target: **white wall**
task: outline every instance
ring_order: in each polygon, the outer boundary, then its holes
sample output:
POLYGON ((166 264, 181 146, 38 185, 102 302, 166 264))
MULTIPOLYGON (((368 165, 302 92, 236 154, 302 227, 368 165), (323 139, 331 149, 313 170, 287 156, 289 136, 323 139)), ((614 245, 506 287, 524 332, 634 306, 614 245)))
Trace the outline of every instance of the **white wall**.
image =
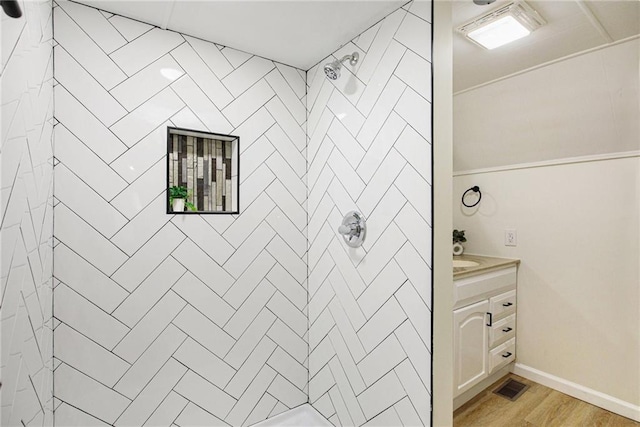
POLYGON ((638 150, 640 130, 640 95, 639 86, 640 38, 567 59, 454 96, 454 171, 468 170, 581 156, 638 150))
POLYGON ((406 5, 340 49, 308 72, 308 123, 309 247, 310 403, 336 425, 357 426, 367 423, 390 426, 430 424, 431 340, 431 106, 431 3, 419 1, 406 5), (356 250, 348 248, 336 231, 344 215, 351 210, 361 211, 367 220, 367 236, 364 245, 356 250), (339 80, 329 81, 321 70, 324 63, 355 51, 359 53, 361 61, 354 67, 346 65, 339 80))
POLYGON ((307 401, 306 238, 305 73, 265 59, 70 2, 60 1, 55 9, 56 124, 55 211, 55 279, 55 316, 60 322, 55 331, 55 356, 58 361, 55 378, 55 395, 61 403, 56 410, 57 426, 116 425, 190 425, 251 424, 307 401), (241 155, 240 215, 166 215, 166 129, 168 125, 240 136, 241 155))
MULTIPOLYGON (((489 166, 495 151, 507 150, 496 162, 513 166, 454 174, 454 228, 467 230, 466 252, 522 259, 518 277, 518 363, 541 372, 545 376, 590 389, 589 396, 612 410, 623 410, 625 416, 640 416, 640 269, 638 261, 640 257, 640 170, 637 92, 638 40, 553 65, 478 89, 485 97, 495 90, 494 102, 487 106, 500 111, 506 110, 501 90, 505 87, 522 86, 522 82, 536 81, 533 87, 544 87, 545 93, 567 94, 562 87, 568 81, 558 77, 568 69, 579 70, 592 55, 612 58, 610 63, 599 62, 609 77, 635 70, 635 86, 617 92, 619 101, 636 93, 635 105, 620 103, 613 117, 595 118, 585 113, 597 107, 586 103, 611 101, 607 99, 589 99, 589 88, 602 89, 598 75, 575 77, 581 86, 572 99, 561 98, 547 104, 545 117, 554 117, 557 133, 541 116, 538 100, 526 86, 522 88, 521 105, 514 115, 506 118, 506 127, 513 116, 530 116, 531 132, 505 135, 477 128, 476 146, 471 153, 458 137, 466 132, 467 121, 454 114, 454 144, 458 169, 489 166), (465 208, 459 203, 462 192, 474 185, 480 186, 483 196, 479 208, 465 208), (559 148, 547 151, 529 138, 540 131, 554 134, 559 148), (517 229, 517 247, 504 247, 504 228, 517 229), (636 152, 611 158, 577 157, 586 154, 611 153, 617 150, 636 152), (516 165, 549 156, 557 164, 516 165), (626 120, 614 121, 623 117, 636 118, 634 127, 626 120), (629 49, 629 56, 624 59, 617 55, 629 49), (587 133, 592 133, 599 138, 596 145, 587 133)), ((473 90, 457 97, 458 111, 465 109, 461 104, 476 96, 473 90)))
POLYGON ((52 291, 53 237, 53 66, 51 0, 19 2, 24 15, 19 19, 10 18, 1 11, 2 47, 1 101, 2 111, 0 162, 1 179, 0 186, 0 263, 1 308, 0 312, 1 344, 0 365, 1 396, 0 423, 4 426, 51 425, 53 420, 53 345, 52 291))
POLYGON ((465 245, 468 253, 518 258, 522 261, 518 274, 518 323, 517 362, 601 392, 635 405, 640 405, 640 336, 638 329, 640 322, 639 226, 640 210, 640 157, 580 163, 454 177, 454 227, 467 230, 468 241, 465 245), (480 185, 483 195, 479 210, 460 207, 459 196, 472 185, 480 185), (517 228, 517 247, 504 247, 504 228, 517 228))

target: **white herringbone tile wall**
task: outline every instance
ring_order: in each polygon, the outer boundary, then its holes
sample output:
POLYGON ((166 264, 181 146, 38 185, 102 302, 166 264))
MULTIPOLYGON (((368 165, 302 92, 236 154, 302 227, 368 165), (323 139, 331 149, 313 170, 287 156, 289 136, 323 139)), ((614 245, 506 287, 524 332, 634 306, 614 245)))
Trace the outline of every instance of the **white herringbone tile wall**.
POLYGON ((0 161, 0 219, 0 275, 1 297, 0 314, 1 344, 0 365, 1 396, 0 421, 1 426, 52 425, 53 417, 52 373, 53 367, 52 269, 53 261, 53 90, 52 3, 48 0, 19 2, 23 12, 21 19, 10 18, 1 12, 2 51, 1 94, 2 111, 0 161))
POLYGON ((308 72, 308 158, 309 214, 308 239, 310 348, 309 371, 309 401, 335 425, 351 426, 356 425, 413 426, 430 424, 431 324, 431 2, 415 1, 391 14, 308 72), (367 236, 364 245, 357 249, 347 248, 336 229, 345 213, 352 210, 361 211, 367 220, 367 236), (356 66, 345 65, 340 80, 326 80, 322 69, 324 63, 355 51, 361 58, 356 66))
POLYGON ((409 3, 334 53, 334 58, 358 50, 361 59, 355 67, 346 65, 339 81, 326 80, 320 64, 306 73, 265 59, 62 0, 54 7, 56 76, 55 259, 55 388, 57 425, 248 425, 308 401, 336 425, 362 425, 369 421, 383 425, 428 425, 430 408, 431 116, 431 2, 409 3), (241 215, 170 216, 165 214, 165 134, 167 125, 239 135, 241 139, 241 215), (362 249, 348 249, 335 231, 344 213, 357 208, 368 218, 368 237, 362 249))
POLYGON ((262 58, 67 1, 58 1, 55 7, 55 157, 55 369, 56 426, 112 425, 119 426, 247 425, 307 402, 307 225, 305 72, 262 58), (165 210, 167 125, 241 136, 241 215, 166 215, 165 210))

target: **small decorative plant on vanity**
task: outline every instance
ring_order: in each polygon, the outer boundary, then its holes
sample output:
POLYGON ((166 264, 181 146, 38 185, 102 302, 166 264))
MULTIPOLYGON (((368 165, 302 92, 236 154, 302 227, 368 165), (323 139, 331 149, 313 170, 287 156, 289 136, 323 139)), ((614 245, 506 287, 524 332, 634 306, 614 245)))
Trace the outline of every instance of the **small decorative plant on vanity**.
POLYGON ((465 236, 465 230, 460 230, 454 229, 453 232, 453 255, 457 256, 462 254, 464 252, 464 248, 462 244, 462 243, 467 241, 466 237, 465 236))
POLYGON ((171 206, 171 210, 174 212, 182 212, 185 210, 185 206, 192 211, 196 211, 196 208, 193 203, 189 202, 188 199, 190 195, 188 189, 183 186, 173 186, 168 189, 169 193, 169 202, 171 206))

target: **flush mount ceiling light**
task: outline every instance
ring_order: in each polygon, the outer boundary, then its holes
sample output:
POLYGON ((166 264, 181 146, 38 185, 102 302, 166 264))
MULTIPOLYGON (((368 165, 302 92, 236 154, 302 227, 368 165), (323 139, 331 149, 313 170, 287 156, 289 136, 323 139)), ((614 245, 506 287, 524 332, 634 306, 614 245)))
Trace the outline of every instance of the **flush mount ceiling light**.
POLYGON ((500 7, 473 20, 457 28, 457 31, 463 34, 471 41, 485 48, 490 50, 519 39, 526 36, 546 23, 546 22, 537 12, 524 2, 518 1, 500 7))

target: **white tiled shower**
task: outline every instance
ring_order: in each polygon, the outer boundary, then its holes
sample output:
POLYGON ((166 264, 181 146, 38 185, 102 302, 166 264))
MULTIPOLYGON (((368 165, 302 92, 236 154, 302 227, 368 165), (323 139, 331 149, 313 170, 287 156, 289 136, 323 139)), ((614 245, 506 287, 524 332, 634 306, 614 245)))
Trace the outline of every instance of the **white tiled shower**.
MULTIPOLYGON (((328 81, 321 69, 328 57, 310 70, 300 70, 253 55, 67 1, 39 4, 40 15, 25 13, 26 28, 36 27, 33 20, 42 15, 41 28, 51 30, 51 5, 54 19, 55 149, 54 224, 42 222, 40 261, 54 245, 54 275, 41 274, 39 289, 46 296, 54 284, 53 315, 42 297, 37 318, 29 308, 27 283, 5 273, 22 249, 6 247, 9 225, 22 229, 52 194, 43 190, 40 205, 28 204, 20 221, 4 222, 18 195, 32 195, 4 177, 8 165, 14 165, 18 177, 30 177, 26 164, 6 155, 5 145, 19 137, 4 138, 7 125, 3 122, 3 247, 3 294, 25 296, 12 313, 3 302, 2 382, 23 361, 14 389, 2 388, 3 425, 49 425, 55 407, 55 425, 250 425, 308 402, 334 425, 426 425, 430 424, 431 330, 431 3, 408 3, 335 52, 335 58, 356 51, 361 55, 357 66, 345 66, 340 80, 328 81), (240 135, 240 215, 166 215, 166 126, 240 135), (336 230, 344 214, 355 209, 364 213, 369 228, 365 246, 355 250, 345 246, 336 230), (5 327, 33 325, 36 318, 43 326, 31 329, 39 340, 40 367, 32 368, 29 341, 12 346, 5 358, 5 327), (34 394, 26 385, 41 381, 34 394), (51 328, 56 346, 51 359, 51 328)), ((28 52, 40 62, 51 56, 48 38, 40 37, 38 50, 18 44, 8 59, 3 58, 3 121, 8 65, 18 66, 28 52)), ((51 188, 51 167, 38 174, 42 188, 51 188)), ((46 94, 53 80, 45 73, 39 93, 46 94)), ((22 131, 31 145, 34 124, 22 131)), ((21 98, 20 107, 39 105, 21 98)), ((37 133, 50 143, 50 132, 37 133)))
POLYGON ((363 59, 355 68, 356 89, 349 88, 347 72, 334 84, 325 77, 321 68, 325 60, 308 72, 308 148, 309 224, 308 229, 309 303, 309 402, 335 425, 361 425, 377 416, 381 425, 428 425, 430 408, 431 278, 431 196, 430 123, 424 117, 430 117, 430 4, 412 3, 392 14, 337 52, 335 57, 357 50, 363 59), (350 210, 359 210, 367 218, 368 234, 362 248, 352 249, 343 244, 335 226, 350 210))
POLYGON ((24 20, 14 20, 2 13, 2 65, 1 84, 2 144, 0 150, 1 172, 0 193, 1 217, 0 234, 0 281, 2 296, 0 311, 1 352, 0 425, 51 425, 53 421, 53 396, 52 371, 54 366, 52 333, 54 321, 52 316, 53 218, 53 91, 52 10, 50 1, 34 1, 23 4, 24 20))

